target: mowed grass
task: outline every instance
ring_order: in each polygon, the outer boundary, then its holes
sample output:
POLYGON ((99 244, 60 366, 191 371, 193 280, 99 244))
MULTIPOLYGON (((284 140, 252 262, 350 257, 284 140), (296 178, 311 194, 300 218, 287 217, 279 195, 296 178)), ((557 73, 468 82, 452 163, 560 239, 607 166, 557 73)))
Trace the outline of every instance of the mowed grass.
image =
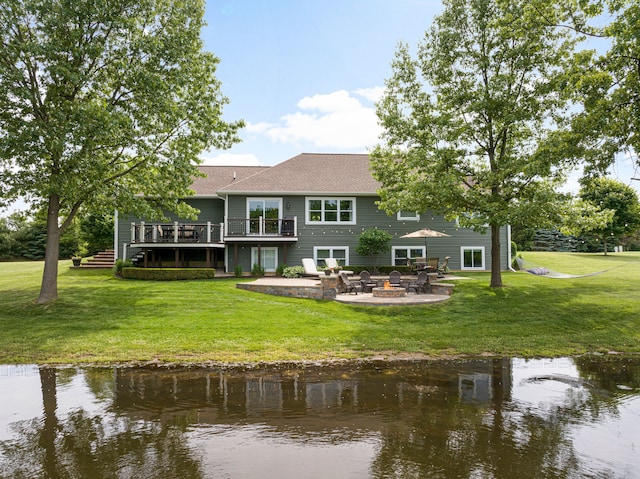
POLYGON ((594 352, 640 353, 640 253, 627 252, 611 254, 523 253, 523 258, 554 270, 578 274, 611 269, 600 275, 574 279, 549 279, 518 272, 503 273, 504 289, 490 289, 488 273, 464 274, 469 279, 457 280, 453 297, 444 303, 421 306, 385 307, 350 306, 335 302, 285 298, 236 289, 237 279, 173 282, 155 282, 115 279, 110 271, 69 269, 70 261, 60 262, 59 301, 45 306, 33 304, 40 286, 43 263, 0 263, 0 363, 62 363, 66 364, 152 362, 202 363, 317 360, 418 354, 439 357, 455 355, 496 355, 543 356, 573 355, 594 352))

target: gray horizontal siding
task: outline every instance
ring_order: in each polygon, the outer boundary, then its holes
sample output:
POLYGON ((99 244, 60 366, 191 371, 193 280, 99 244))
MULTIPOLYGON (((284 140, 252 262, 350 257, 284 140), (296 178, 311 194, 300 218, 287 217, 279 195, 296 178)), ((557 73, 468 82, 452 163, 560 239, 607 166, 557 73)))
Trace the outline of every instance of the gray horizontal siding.
MULTIPOLYGON (((450 234, 449 238, 427 238, 428 257, 438 257, 442 261, 446 256, 450 256, 449 265, 451 269, 457 270, 461 269, 461 247, 485 247, 485 270, 491 270, 491 248, 489 230, 484 234, 458 227, 455 222, 446 221, 443 217, 429 212, 420 215, 420 221, 398 221, 395 215, 391 216, 378 209, 375 203, 377 197, 356 197, 356 225, 327 225, 305 224, 305 196, 299 195, 283 196, 277 195, 272 198, 282 198, 283 209, 282 216, 298 216, 298 242, 287 245, 278 244, 278 258, 280 263, 284 262, 284 249, 286 246, 286 265, 300 265, 302 258, 313 257, 314 247, 347 247, 349 251, 349 264, 367 266, 373 263, 371 258, 362 257, 355 252, 359 235, 366 229, 377 228, 389 232, 392 236, 391 246, 416 247, 425 246, 422 238, 406 239, 400 236, 422 228, 428 228, 450 234)), ((221 223, 224 219, 224 201, 219 199, 191 199, 187 202, 200 210, 197 221, 204 222, 221 223)), ((227 198, 228 218, 247 218, 246 196, 232 196, 227 198)), ((123 243, 130 243, 130 226, 132 221, 139 222, 139 219, 120 214, 118 245, 121 251, 123 243)), ((250 257, 251 247, 257 244, 238 244, 238 261, 245 271, 251 270, 250 257)), ((501 269, 508 269, 508 252, 509 248, 507 227, 501 229, 501 269)), ((233 271, 234 246, 227 245, 228 270, 233 271)), ((392 252, 377 258, 377 265, 392 265, 392 252)), ((187 222, 194 221, 169 215, 172 221, 187 222)), ((261 246, 276 246, 271 243, 265 243, 261 246)))
MULTIPOLYGON (((490 271, 491 265, 490 231, 483 234, 459 227, 453 222, 446 221, 443 217, 430 212, 420 215, 420 221, 398 221, 396 215, 390 216, 378 209, 375 203, 377 197, 356 197, 356 225, 323 225, 305 224, 305 196, 273 196, 284 200, 282 216, 298 216, 298 242, 287 246, 279 245, 278 258, 282 264, 284 256, 283 247, 287 248, 287 266, 300 265, 302 258, 313 257, 314 247, 347 247, 349 251, 349 264, 354 265, 372 265, 373 259, 359 256, 356 251, 359 235, 366 229, 377 228, 389 232, 392 236, 391 246, 420 247, 424 246, 424 238, 405 239, 400 236, 422 228, 428 228, 450 234, 450 238, 431 238, 427 240, 429 257, 439 257, 441 262, 446 256, 450 256, 449 265, 451 269, 461 269, 461 247, 485 247, 485 269, 490 271)), ((229 217, 246 217, 246 196, 230 196, 229 201, 229 217)), ((508 249, 507 228, 502 228, 502 244, 501 265, 503 270, 508 267, 508 249)), ((250 268, 250 244, 238 249, 239 262, 245 271, 250 268)), ((377 258, 377 265, 392 265, 392 251, 377 258)), ((232 270, 234 266, 232 260, 233 254, 229 253, 229 266, 232 270)))

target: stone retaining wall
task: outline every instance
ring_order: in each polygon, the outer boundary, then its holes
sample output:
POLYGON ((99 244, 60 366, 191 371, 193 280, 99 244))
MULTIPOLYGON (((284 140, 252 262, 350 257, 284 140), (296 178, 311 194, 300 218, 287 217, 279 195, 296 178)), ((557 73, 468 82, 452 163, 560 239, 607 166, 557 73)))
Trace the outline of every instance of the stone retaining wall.
MULTIPOLYGON (((325 299, 323 295, 323 290, 317 286, 282 286, 247 283, 238 283, 237 286, 240 289, 274 295, 297 298, 314 299, 320 300, 325 299)), ((333 297, 335 298, 335 288, 333 297)))
POLYGON ((436 282, 438 283, 432 283, 431 286, 431 294, 451 295, 453 291, 455 285, 454 284, 442 283, 436 282))
POLYGON ((274 295, 287 297, 322 300, 332 300, 336 298, 338 280, 337 276, 320 277, 321 284, 311 286, 293 285, 295 284, 285 286, 281 284, 277 285, 253 283, 238 283, 237 286, 240 289, 274 295))

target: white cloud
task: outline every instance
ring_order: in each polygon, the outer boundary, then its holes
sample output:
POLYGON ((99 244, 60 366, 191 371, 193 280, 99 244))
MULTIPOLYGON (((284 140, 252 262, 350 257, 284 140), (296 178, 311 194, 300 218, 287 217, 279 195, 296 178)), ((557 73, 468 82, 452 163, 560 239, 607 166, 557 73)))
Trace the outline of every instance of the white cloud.
MULTIPOLYGON (((247 125, 247 131, 263 134, 275 142, 295 145, 304 149, 304 145, 308 144, 314 147, 332 149, 365 151, 376 144, 381 131, 373 106, 365 106, 350 93, 344 90, 330 93, 314 95, 302 98, 296 105, 298 110, 283 116, 279 124, 256 123, 247 125)), ((369 99, 373 98, 376 94, 373 89, 362 89, 354 93, 369 99)))
POLYGON ((303 110, 317 110, 324 113, 346 112, 360 109, 362 106, 358 100, 350 96, 348 92, 344 90, 340 90, 332 93, 316 95, 309 97, 305 97, 298 102, 297 106, 303 110))
POLYGON ((385 87, 379 87, 365 88, 355 90, 354 93, 363 97, 372 102, 376 102, 381 99, 385 91, 385 87))
POLYGON ((264 122, 257 123, 253 123, 247 122, 245 128, 246 132, 259 133, 263 133, 271 128, 273 128, 275 125, 264 122))
POLYGON ((239 154, 223 153, 212 157, 201 157, 202 165, 213 166, 260 166, 259 158, 253 154, 239 154))

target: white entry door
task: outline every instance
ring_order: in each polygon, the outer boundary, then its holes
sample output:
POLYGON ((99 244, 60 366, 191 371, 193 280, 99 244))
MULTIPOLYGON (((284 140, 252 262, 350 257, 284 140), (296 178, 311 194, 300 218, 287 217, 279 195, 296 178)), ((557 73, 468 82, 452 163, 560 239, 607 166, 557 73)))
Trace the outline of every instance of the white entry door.
MULTIPOLYGON (((262 247, 260 253, 261 258, 260 265, 264 270, 266 272, 275 272, 278 264, 278 247, 262 247)), ((258 247, 251 247, 251 265, 258 264, 258 247)))

